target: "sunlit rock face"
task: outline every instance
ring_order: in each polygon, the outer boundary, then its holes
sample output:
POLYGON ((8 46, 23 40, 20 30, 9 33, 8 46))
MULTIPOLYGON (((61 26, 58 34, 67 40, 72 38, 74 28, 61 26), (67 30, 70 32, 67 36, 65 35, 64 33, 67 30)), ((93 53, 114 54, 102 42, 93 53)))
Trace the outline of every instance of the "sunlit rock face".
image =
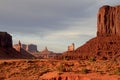
POLYGON ((73 42, 72 44, 68 46, 68 51, 74 51, 75 49, 75 44, 73 42))
POLYGON ((120 46, 120 6, 110 7, 112 6, 103 6, 99 9, 98 13, 97 24, 97 36, 94 38, 90 40, 85 44, 77 49, 76 51, 78 54, 78 52, 83 55, 83 54, 87 56, 87 55, 91 55, 98 58, 103 59, 111 59, 111 58, 116 56, 120 54, 119 52, 120 52, 119 48, 120 46))
POLYGON ((116 36, 114 35, 119 36, 120 36, 120 5, 118 6, 113 7, 109 6, 105 5, 107 6, 104 6, 99 9, 97 23, 97 36, 116 36))
POLYGON ((29 45, 25 44, 21 44, 20 40, 18 43, 19 44, 14 44, 13 48, 14 47, 18 52, 22 51, 20 50, 23 49, 28 52, 31 53, 38 52, 37 49, 37 45, 33 44, 27 44, 29 45))
POLYGON ((103 6, 99 9, 97 17, 97 36, 93 38, 88 41, 83 45, 79 47, 73 52, 68 52, 63 55, 63 57, 67 56, 67 58, 74 59, 89 59, 90 57, 94 57, 98 59, 106 59, 104 60, 109 59, 116 58, 120 56, 120 48, 119 50, 120 46, 120 5, 118 6, 113 6, 113 7, 105 5, 106 6, 103 6))

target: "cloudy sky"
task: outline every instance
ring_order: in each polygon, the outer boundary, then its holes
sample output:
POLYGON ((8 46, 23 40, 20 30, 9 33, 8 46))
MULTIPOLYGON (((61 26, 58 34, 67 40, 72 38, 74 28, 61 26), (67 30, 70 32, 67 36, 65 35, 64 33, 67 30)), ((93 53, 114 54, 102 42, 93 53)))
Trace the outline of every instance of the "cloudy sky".
POLYGON ((18 42, 18 40, 21 40, 22 43, 30 44, 31 43, 35 44, 38 46, 38 50, 43 50, 46 45, 50 50, 57 52, 62 52, 67 50, 67 46, 72 43, 75 43, 76 47, 76 48, 82 45, 91 38, 96 36, 96 25, 97 27, 96 20, 97 14, 99 7, 101 7, 103 5, 112 5, 112 6, 120 4, 120 0, 0 0, 0 31, 6 31, 12 35, 14 44, 18 42))

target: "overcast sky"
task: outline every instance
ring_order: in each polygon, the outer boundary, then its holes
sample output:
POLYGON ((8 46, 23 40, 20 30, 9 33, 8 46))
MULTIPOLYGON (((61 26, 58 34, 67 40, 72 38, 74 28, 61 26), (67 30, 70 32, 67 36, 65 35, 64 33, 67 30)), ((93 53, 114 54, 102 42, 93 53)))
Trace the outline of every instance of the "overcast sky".
POLYGON ((76 47, 77 48, 82 45, 91 38, 96 36, 97 18, 97 14, 99 7, 103 6, 104 5, 112 5, 112 6, 120 4, 120 0, 0 0, 0 31, 5 31, 9 33, 13 36, 13 42, 16 43, 19 41, 17 40, 21 40, 21 42, 26 44, 30 44, 32 43, 37 45, 39 51, 43 50, 45 46, 49 47, 47 48, 55 52, 63 52, 67 50, 67 46, 72 43, 75 43, 76 47))

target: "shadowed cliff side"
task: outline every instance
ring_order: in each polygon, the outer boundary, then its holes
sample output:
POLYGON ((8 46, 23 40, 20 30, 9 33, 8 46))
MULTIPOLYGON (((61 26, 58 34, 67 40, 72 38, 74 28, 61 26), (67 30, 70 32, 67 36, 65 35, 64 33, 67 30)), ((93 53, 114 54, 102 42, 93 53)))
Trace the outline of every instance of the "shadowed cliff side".
MULTIPOLYGON (((0 59, 20 59, 33 58, 34 56, 28 53, 22 54, 15 50, 12 46, 12 36, 6 32, 0 32, 0 59)), ((23 50, 22 50, 22 51, 26 52, 23 50)))

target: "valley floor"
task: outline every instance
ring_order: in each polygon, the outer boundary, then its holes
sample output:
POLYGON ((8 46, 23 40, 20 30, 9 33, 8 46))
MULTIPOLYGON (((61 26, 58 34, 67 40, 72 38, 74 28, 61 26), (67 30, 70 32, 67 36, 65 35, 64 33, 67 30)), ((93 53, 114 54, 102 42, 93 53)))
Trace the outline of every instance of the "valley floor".
POLYGON ((84 60, 61 60, 43 59, 23 59, 19 60, 0 60, 0 80, 120 80, 120 62, 106 61, 102 61, 84 60))

